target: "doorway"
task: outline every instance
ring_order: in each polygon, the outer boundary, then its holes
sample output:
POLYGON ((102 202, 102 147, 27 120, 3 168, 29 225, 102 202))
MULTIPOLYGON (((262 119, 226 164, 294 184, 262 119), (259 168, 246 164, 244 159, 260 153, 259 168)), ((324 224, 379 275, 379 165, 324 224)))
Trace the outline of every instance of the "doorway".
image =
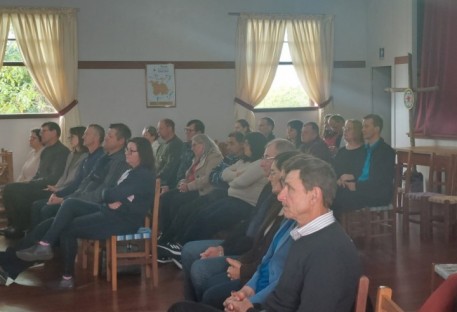
POLYGON ((383 66, 379 67, 372 67, 372 113, 380 115, 383 119, 383 127, 381 135, 387 144, 391 145, 392 139, 392 126, 391 117, 392 113, 391 93, 385 91, 386 88, 390 88, 392 86, 391 71, 391 66, 383 66))

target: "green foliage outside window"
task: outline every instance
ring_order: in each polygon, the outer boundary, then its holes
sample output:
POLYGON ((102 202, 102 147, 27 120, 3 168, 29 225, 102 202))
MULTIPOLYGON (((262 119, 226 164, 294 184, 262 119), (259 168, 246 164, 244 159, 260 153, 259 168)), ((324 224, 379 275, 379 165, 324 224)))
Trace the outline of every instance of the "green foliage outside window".
MULTIPOLYGON (((55 113, 54 109, 45 99, 37 89, 32 79, 25 66, 4 66, 0 69, 0 114, 55 113)), ((22 62, 22 57, 15 41, 9 39, 5 53, 4 63, 13 62, 22 62)))

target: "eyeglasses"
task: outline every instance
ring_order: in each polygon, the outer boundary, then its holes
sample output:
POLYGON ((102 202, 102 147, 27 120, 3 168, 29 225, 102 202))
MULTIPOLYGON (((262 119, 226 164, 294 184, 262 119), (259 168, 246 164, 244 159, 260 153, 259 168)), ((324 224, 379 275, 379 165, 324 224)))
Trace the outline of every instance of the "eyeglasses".
POLYGON ((273 156, 263 155, 262 158, 264 160, 272 160, 276 158, 273 156))
POLYGON ((125 153, 129 155, 133 154, 134 153, 139 152, 137 150, 133 150, 126 148, 125 149, 125 153))

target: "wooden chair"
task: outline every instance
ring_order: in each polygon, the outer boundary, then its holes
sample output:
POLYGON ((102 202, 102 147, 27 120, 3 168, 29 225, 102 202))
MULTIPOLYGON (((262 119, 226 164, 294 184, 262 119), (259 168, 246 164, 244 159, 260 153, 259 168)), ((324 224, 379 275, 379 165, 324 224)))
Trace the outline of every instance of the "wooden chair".
POLYGON ((0 185, 3 185, 9 183, 14 182, 13 167, 13 159, 12 152, 8 152, 8 151, 2 148, 0 151, 0 185))
POLYGON ((360 277, 358 287, 357 295, 354 310, 354 312, 365 312, 366 310, 369 286, 369 280, 367 276, 364 275, 360 277))
POLYGON ((80 248, 78 254, 79 258, 78 260, 81 264, 83 269, 87 269, 88 265, 88 261, 89 255, 92 255, 92 261, 93 267, 92 271, 94 276, 98 276, 99 272, 100 250, 100 240, 94 240, 82 239, 80 244, 80 248))
POLYGON ((392 204, 384 206, 372 207, 368 207, 358 210, 351 211, 344 213, 341 218, 341 222, 343 227, 351 238, 356 238, 361 237, 365 240, 365 244, 369 245, 373 239, 381 237, 391 236, 394 248, 396 245, 396 215, 394 210, 392 204))
POLYGON ((406 191, 406 182, 407 168, 411 158, 411 151, 409 151, 407 160, 406 162, 399 160, 400 158, 397 151, 397 162, 395 168, 394 192, 393 208, 396 213, 402 214, 404 205, 404 195, 406 191))
MULTIPOLYGON (((430 238, 433 233, 433 225, 437 223, 439 224, 443 224, 445 242, 448 243, 451 236, 455 233, 455 229, 457 225, 456 213, 457 207, 457 155, 452 155, 451 165, 452 169, 449 177, 447 180, 451 181, 450 191, 446 192, 450 195, 440 194, 433 195, 427 198, 428 202, 423 204, 421 218, 423 221, 421 225, 424 229, 424 237, 430 238)), ((446 187, 449 187, 448 183, 446 187)))
POLYGON ((384 286, 380 286, 378 289, 377 293, 376 300, 375 312, 404 312, 404 310, 397 305, 392 299, 392 289, 388 287, 384 286))
POLYGON ((428 216, 426 212, 429 205, 429 197, 437 195, 449 195, 451 190, 452 157, 449 155, 439 155, 432 153, 430 162, 429 175, 426 191, 424 192, 410 192, 405 194, 406 201, 404 208, 404 217, 403 224, 405 228, 411 222, 415 222, 421 224, 421 238, 429 237, 428 228, 424 225, 428 223, 428 216), (413 210, 420 216, 420 220, 412 220, 410 216, 413 210))
POLYGON ((144 229, 150 230, 145 232, 139 231, 139 232, 127 235, 111 236, 111 238, 106 241, 106 258, 107 280, 112 282, 112 291, 117 291, 117 270, 119 266, 134 265, 142 265, 142 273, 145 273, 147 278, 150 278, 152 270, 153 286, 158 287, 158 274, 157 251, 158 219, 160 192, 160 179, 157 178, 155 188, 155 196, 151 215, 148 215, 145 219, 145 225, 144 229), (129 252, 128 250, 122 253, 118 252, 118 242, 128 242, 126 241, 137 242, 142 242, 142 250, 129 252))

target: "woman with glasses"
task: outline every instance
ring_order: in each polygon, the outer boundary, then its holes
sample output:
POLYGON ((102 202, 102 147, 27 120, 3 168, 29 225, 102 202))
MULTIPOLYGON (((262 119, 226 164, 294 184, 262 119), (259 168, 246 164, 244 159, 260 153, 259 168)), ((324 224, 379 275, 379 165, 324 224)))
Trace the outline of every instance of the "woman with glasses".
POLYGON ((103 190, 103 204, 95 203, 77 199, 70 199, 65 200, 58 212, 50 228, 36 245, 16 252, 17 257, 25 261, 43 261, 53 258, 52 246, 60 239, 60 246, 63 253, 64 270, 62 279, 47 286, 58 289, 70 289, 74 287, 74 261, 77 251, 77 238, 104 240, 113 235, 122 235, 134 232, 144 224, 144 219, 147 213, 151 208, 154 197, 155 173, 154 158, 151 145, 145 138, 138 137, 130 139, 125 150, 126 160, 130 167, 119 179, 116 186, 103 190))

